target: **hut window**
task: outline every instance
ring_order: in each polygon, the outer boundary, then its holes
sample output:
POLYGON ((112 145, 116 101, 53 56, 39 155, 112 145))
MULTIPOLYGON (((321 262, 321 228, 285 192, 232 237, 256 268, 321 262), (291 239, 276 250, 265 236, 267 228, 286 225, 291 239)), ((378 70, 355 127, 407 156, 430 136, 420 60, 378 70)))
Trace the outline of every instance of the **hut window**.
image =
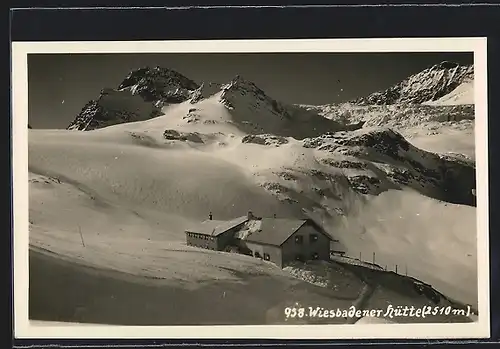
POLYGON ((313 254, 312 252, 312 259, 315 260, 319 258, 319 257, 318 253, 314 252, 313 254))
POLYGON ((316 242, 318 239, 318 235, 316 234, 310 234, 310 242, 316 242))
POLYGON ((261 258, 261 256, 259 252, 255 252, 254 255, 256 258, 261 258))
POLYGON ((264 259, 268 261, 270 260, 270 255, 266 253, 264 253, 264 259))
POLYGON ((298 244, 302 244, 303 242, 303 236, 298 235, 298 236, 295 237, 295 243, 298 244))

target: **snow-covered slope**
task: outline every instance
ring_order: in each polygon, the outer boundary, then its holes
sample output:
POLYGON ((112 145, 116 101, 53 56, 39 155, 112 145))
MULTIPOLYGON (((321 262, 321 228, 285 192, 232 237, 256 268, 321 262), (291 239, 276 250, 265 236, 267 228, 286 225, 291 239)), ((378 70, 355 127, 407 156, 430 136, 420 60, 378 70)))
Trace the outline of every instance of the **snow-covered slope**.
POLYGON ((314 112, 305 110, 296 106, 284 104, 270 97, 253 83, 238 76, 227 84, 222 86, 222 92, 219 97, 219 101, 229 110, 233 120, 245 133, 252 134, 268 133, 281 136, 288 136, 301 139, 310 136, 318 135, 324 132, 341 130, 341 125, 334 121, 328 120, 314 112))
POLYGON ((434 101, 426 102, 427 104, 432 105, 462 105, 466 104, 473 105, 474 103, 474 79, 467 79, 459 85, 452 91, 444 96, 434 101))
MULTIPOLYGON (((262 216, 302 217, 305 211, 319 218, 350 254, 357 255, 360 250, 377 250, 377 255, 391 263, 401 263, 410 259, 413 252, 394 254, 394 250, 384 252, 376 241, 391 241, 392 246, 410 250, 407 239, 424 239, 429 245, 420 245, 411 266, 413 275, 428 281, 443 292, 458 293, 458 298, 474 299, 475 264, 468 257, 467 268, 455 260, 456 255, 475 255, 474 229, 463 222, 454 228, 442 230, 436 222, 424 219, 419 230, 405 228, 405 234, 370 235, 370 242, 363 239, 364 232, 373 231, 371 222, 365 226, 358 214, 375 210, 382 216, 399 214, 407 218, 399 224, 411 226, 422 218, 409 213, 417 206, 434 207, 438 212, 462 210, 460 217, 465 220, 468 212, 476 212, 473 206, 442 204, 436 198, 472 205, 467 191, 473 180, 473 165, 454 159, 447 159, 413 148, 394 131, 362 129, 358 131, 307 138, 301 141, 292 137, 274 136, 272 141, 265 135, 251 137, 232 121, 232 115, 217 95, 197 103, 195 112, 190 101, 164 108, 165 115, 145 121, 121 124, 86 132, 30 130, 29 149, 30 172, 56 178, 89 192, 96 199, 88 201, 100 213, 105 206, 133 213, 158 229, 143 228, 160 239, 169 241, 170 250, 185 250, 183 231, 187 224, 204 219, 210 210, 218 220, 241 216, 249 209, 262 216), (399 209, 380 199, 383 204, 373 204, 378 196, 393 197, 392 202, 405 202, 405 196, 417 201, 412 207, 399 209), (435 249, 444 242, 455 245, 454 254, 449 256, 435 249), (354 221, 359 230, 349 234, 335 228, 347 224, 351 232, 354 221), (468 278, 468 282, 456 287, 456 273, 468 278), (465 183, 452 197, 448 192, 457 183, 465 183), (434 271, 437 266, 448 271, 436 279, 434 271), (190 122, 184 117, 197 112, 198 121, 190 122), (196 139, 185 136, 172 137, 171 129, 182 135, 197 135, 196 139)), ((123 221, 119 215, 111 214, 100 219, 80 219, 83 203, 60 201, 68 222, 56 217, 59 211, 42 199, 39 204, 32 202, 30 209, 33 220, 31 236, 33 243, 50 248, 61 254, 71 255, 74 251, 57 242, 66 234, 71 234, 77 244, 76 223, 85 231, 99 231, 109 236, 122 234, 123 225, 113 221, 123 221)), ((379 222, 379 231, 393 231, 393 222, 379 222)), ((128 226, 131 248, 135 223, 128 226)), ((49 189, 43 195, 57 195, 49 189)))
POLYGON ((373 93, 369 96, 363 97, 353 101, 353 104, 364 105, 386 105, 402 103, 418 104, 431 101, 435 101, 446 95, 454 90, 462 84, 473 80, 474 70, 472 65, 463 66, 456 63, 444 61, 409 77, 397 84, 383 91, 373 93))

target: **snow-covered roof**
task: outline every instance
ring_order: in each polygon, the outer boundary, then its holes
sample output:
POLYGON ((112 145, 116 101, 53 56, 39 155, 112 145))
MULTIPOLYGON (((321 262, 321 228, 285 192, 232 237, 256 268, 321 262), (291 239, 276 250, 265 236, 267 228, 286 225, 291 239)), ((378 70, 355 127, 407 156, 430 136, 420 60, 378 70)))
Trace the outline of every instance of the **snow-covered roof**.
POLYGON ((267 218, 262 218, 261 221, 260 229, 248 235, 245 239, 246 241, 271 245, 280 246, 294 233, 308 221, 304 219, 267 218))
POLYGON ((242 216, 228 221, 218 220, 207 220, 202 222, 197 226, 190 229, 186 230, 186 232, 197 233, 206 235, 217 236, 239 225, 244 223, 248 220, 248 216, 242 216))

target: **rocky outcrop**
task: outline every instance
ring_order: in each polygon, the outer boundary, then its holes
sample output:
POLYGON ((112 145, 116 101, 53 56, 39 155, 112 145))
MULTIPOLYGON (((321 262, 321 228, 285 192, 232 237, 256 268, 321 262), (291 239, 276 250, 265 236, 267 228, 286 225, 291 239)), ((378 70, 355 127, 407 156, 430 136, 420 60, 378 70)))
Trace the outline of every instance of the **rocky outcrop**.
POLYGON ((288 139, 284 137, 277 136, 270 134, 262 134, 258 135, 248 135, 242 138, 242 143, 250 143, 269 146, 279 146, 288 143, 288 139))
POLYGON ((472 192, 475 187, 475 166, 473 161, 463 159, 459 157, 439 155, 421 150, 413 146, 399 133, 391 129, 364 129, 352 132, 345 132, 329 133, 319 137, 304 139, 303 147, 316 149, 328 153, 321 162, 326 165, 341 169, 351 183, 352 188, 363 194, 380 192, 382 183, 387 182, 397 186, 409 186, 425 195, 456 204, 474 205, 475 201, 472 192))
POLYGON ((203 143, 203 141, 198 133, 188 133, 176 131, 176 130, 169 129, 164 131, 163 136, 166 140, 186 141, 190 141, 196 143, 203 143))

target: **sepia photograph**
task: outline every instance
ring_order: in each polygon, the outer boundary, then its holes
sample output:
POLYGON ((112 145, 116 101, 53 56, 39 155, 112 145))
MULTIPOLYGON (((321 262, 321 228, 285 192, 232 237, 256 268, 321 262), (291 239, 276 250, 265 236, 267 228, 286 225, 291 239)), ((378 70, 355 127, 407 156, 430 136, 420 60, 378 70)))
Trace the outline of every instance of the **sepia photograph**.
POLYGON ((142 337, 154 334, 183 337, 320 337, 324 338, 431 337, 479 337, 488 335, 487 127, 485 39, 403 40, 380 40, 380 51, 363 48, 376 47, 371 40, 281 40, 279 45, 264 44, 260 53, 257 40, 222 46, 194 43, 185 50, 175 42, 77 43, 14 44, 13 69, 14 229, 16 321, 24 333, 58 336, 112 334, 142 337))

